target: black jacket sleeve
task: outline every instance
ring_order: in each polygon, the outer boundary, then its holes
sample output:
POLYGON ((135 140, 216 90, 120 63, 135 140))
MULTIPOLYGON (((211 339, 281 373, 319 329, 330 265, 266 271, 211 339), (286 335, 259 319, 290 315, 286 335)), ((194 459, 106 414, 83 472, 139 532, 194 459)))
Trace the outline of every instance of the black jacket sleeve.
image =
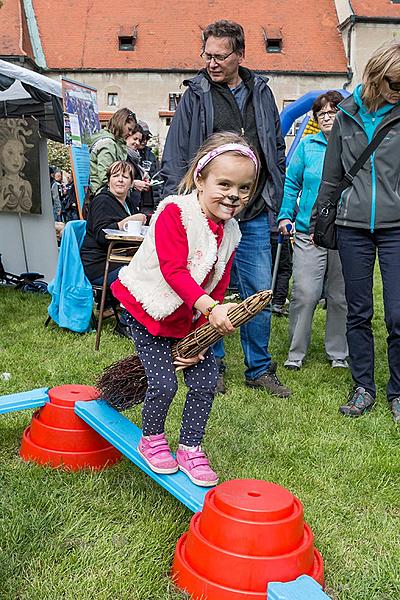
POLYGON ((97 243, 104 246, 108 246, 108 240, 106 240, 104 231, 102 230, 105 228, 119 230, 118 222, 124 218, 122 212, 121 215, 117 215, 114 208, 107 199, 97 198, 92 203, 90 208, 91 212, 90 219, 90 223, 93 235, 97 243))

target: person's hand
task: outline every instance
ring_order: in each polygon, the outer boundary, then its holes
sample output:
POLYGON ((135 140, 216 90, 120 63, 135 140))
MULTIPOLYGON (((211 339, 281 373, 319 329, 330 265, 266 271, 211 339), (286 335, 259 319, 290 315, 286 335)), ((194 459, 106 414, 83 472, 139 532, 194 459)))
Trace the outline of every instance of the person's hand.
POLYGON ((224 304, 220 304, 215 306, 211 312, 208 319, 211 326, 217 330, 221 335, 226 335, 232 333, 235 329, 230 320, 227 313, 233 307, 238 305, 235 303, 228 303, 224 304))
POLYGON ((283 236, 293 235, 295 231, 295 224, 289 219, 281 219, 278 224, 279 231, 283 236), (291 229, 289 232, 287 229, 287 225, 291 225, 291 229))
POLYGON ((134 190, 138 191, 139 192, 148 191, 150 188, 148 181, 138 180, 134 180, 133 185, 134 190))
POLYGON ((208 351, 208 347, 194 357, 189 358, 185 358, 178 356, 175 359, 173 363, 176 367, 176 371, 179 371, 194 365, 200 362, 205 360, 205 355, 208 351))
POLYGON ((311 233, 309 236, 310 244, 313 244, 311 245, 317 246, 314 240, 314 233, 311 233))
POLYGON ((118 222, 118 226, 121 231, 124 230, 124 224, 130 221, 139 221, 143 224, 145 224, 147 219, 146 215, 141 213, 136 213, 138 214, 131 215, 118 222))

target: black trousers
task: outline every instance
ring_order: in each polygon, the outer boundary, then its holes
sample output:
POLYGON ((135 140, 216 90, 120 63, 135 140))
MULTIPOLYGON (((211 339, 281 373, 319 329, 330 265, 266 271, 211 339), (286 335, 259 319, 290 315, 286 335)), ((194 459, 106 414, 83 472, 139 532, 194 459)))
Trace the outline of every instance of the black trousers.
MULTIPOLYGON (((289 282, 292 275, 292 258, 293 252, 289 237, 285 237, 283 241, 282 246, 277 277, 272 304, 284 305, 288 295, 289 286, 289 282)), ((278 243, 278 233, 272 232, 271 235, 272 271, 273 270, 276 258, 278 243)))
MULTIPOLYGON (((129 315, 127 319, 134 339, 136 351, 145 369, 148 385, 142 411, 142 417, 143 435, 156 435, 164 432, 165 422, 170 405, 178 389, 178 384, 171 351, 171 346, 175 339, 151 335, 146 328, 129 315)), ((218 374, 218 369, 213 352, 210 347, 205 356, 205 360, 183 370, 184 379, 188 389, 183 413, 179 443, 189 446, 197 446, 201 444, 214 398, 218 374)))
POLYGON ((388 401, 400 396, 400 228, 377 229, 372 234, 369 230, 338 226, 337 231, 337 243, 342 265, 345 287, 345 294, 348 305, 347 324, 347 337, 351 370, 354 381, 357 386, 362 386, 375 397, 376 389, 374 378, 374 341, 371 324, 373 313, 373 280, 374 268, 377 252, 383 285, 384 317, 388 334, 387 341, 390 376, 387 388, 388 401))

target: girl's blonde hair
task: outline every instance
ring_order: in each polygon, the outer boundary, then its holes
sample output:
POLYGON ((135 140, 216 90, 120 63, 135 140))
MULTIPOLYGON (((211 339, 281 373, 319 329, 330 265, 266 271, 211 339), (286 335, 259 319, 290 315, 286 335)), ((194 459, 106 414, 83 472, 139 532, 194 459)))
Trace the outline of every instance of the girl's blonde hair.
POLYGON ((400 42, 390 42, 377 49, 372 55, 368 61, 363 74, 363 87, 361 97, 363 102, 369 111, 375 111, 382 103, 382 91, 387 88, 386 78, 393 79, 400 82, 400 42))
MULTIPOLYGON (((242 136, 232 132, 219 132, 212 135, 204 142, 191 162, 191 163, 187 172, 179 184, 178 191, 179 194, 188 194, 195 189, 194 173, 199 160, 208 153, 225 144, 233 143, 242 145, 250 148, 254 153, 257 158, 259 165, 260 163, 257 153, 242 136)), ((205 165, 201 172, 201 176, 205 181, 213 165, 213 161, 205 165)), ((257 188, 259 168, 256 176, 249 194, 249 200, 252 196, 257 188)), ((232 151, 232 154, 239 156, 244 156, 238 152, 232 151)))

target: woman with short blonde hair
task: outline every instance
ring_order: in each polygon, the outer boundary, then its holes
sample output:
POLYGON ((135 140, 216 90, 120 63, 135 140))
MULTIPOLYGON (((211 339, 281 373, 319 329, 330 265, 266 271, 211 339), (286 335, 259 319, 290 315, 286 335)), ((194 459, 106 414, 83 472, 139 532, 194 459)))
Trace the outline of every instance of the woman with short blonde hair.
POLYGON ((400 421, 400 166, 400 42, 391 42, 375 51, 365 67, 362 84, 357 86, 352 95, 341 103, 328 143, 321 185, 317 201, 318 210, 329 202, 334 202, 337 186, 371 141, 387 126, 386 134, 354 178, 337 203, 336 225, 337 243, 342 265, 348 309, 347 322, 347 337, 354 388, 347 403, 340 407, 340 413, 357 418, 374 406, 376 395, 374 376, 374 342, 371 324, 373 313, 373 279, 375 259, 378 253, 383 289, 385 321, 388 332, 387 342, 390 377, 387 386, 387 396, 395 423, 400 421))

